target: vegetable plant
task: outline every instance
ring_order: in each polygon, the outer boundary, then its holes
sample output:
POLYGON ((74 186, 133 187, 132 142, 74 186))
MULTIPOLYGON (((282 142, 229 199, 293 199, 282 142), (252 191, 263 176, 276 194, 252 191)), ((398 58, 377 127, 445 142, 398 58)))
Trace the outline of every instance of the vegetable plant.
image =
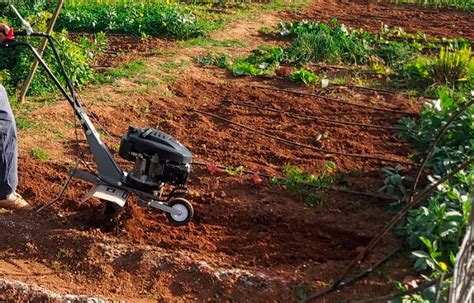
POLYGON ((310 85, 308 84, 313 84, 319 81, 319 77, 313 73, 304 69, 298 69, 300 70, 296 70, 290 75, 289 79, 292 81, 298 82, 302 82, 305 84, 310 85))

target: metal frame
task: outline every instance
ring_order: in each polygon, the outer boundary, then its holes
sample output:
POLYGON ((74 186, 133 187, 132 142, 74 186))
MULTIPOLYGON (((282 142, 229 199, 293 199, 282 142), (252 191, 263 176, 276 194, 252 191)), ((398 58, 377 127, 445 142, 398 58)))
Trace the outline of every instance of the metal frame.
POLYGON ((5 41, 0 44, 0 48, 27 47, 32 53, 37 61, 44 69, 73 109, 75 114, 79 120, 86 138, 98 170, 98 176, 86 171, 78 170, 76 166, 70 173, 70 177, 81 179, 94 185, 82 200, 85 201, 93 196, 111 202, 116 203, 118 206, 123 207, 132 193, 138 196, 141 202, 145 204, 144 206, 161 210, 174 215, 182 215, 179 210, 169 207, 167 204, 172 198, 187 192, 187 188, 179 187, 174 188, 169 194, 163 196, 161 191, 151 194, 129 186, 126 181, 126 174, 122 170, 107 147, 101 139, 100 136, 77 97, 76 92, 65 69, 51 36, 45 33, 36 33, 29 31, 16 32, 16 36, 22 36, 41 37, 47 40, 55 58, 60 67, 61 73, 65 80, 67 88, 65 88, 53 73, 36 48, 29 43, 20 41, 5 41))

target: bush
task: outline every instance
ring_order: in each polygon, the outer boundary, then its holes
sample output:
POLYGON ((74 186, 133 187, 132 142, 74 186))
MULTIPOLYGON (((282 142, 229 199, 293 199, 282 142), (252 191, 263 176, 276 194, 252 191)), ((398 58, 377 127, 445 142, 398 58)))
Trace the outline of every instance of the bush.
POLYGON ((313 24, 304 23, 293 26, 291 32, 297 36, 288 51, 291 60, 299 63, 316 62, 338 63, 341 62, 355 64, 362 64, 366 63, 370 54, 370 50, 368 46, 365 42, 358 39, 348 32, 344 26, 334 20, 326 24, 321 23, 313 24))
POLYGON ((196 16, 188 9, 183 6, 168 4, 162 2, 154 1, 149 3, 133 1, 117 1, 105 2, 75 1, 66 4, 58 21, 58 27, 76 31, 109 31, 119 33, 130 34, 139 36, 144 35, 159 36, 180 39, 197 36, 202 34, 202 26, 197 20, 196 16))
POLYGON ((463 84, 474 82, 474 58, 472 58, 472 52, 470 48, 464 48, 453 50, 446 48, 442 48, 438 56, 433 58, 419 57, 414 61, 398 68, 398 77, 396 82, 404 87, 425 88, 431 85, 447 85, 451 87, 458 87, 463 84))
MULTIPOLYGON (((460 172, 448 181, 439 186, 426 204, 417 209, 411 210, 401 231, 406 238, 409 246, 414 251, 412 256, 416 259, 415 268, 421 271, 430 271, 434 277, 449 269, 449 264, 454 265, 454 257, 458 250, 467 226, 470 210, 472 206, 472 186, 474 182, 474 166, 460 172)), ((460 163, 474 156, 473 144, 474 140, 474 109, 472 106, 456 120, 441 139, 427 165, 431 172, 428 176, 428 183, 433 184, 460 163)), ((400 124, 403 128, 402 139, 411 142, 416 151, 415 158, 423 158, 426 154, 426 150, 439 130, 444 126, 448 118, 466 102, 467 98, 454 98, 445 92, 440 92, 438 100, 426 104, 419 121, 408 119, 402 120, 400 124)))
MULTIPOLYGON (((67 31, 64 30, 53 34, 53 38, 56 46, 64 63, 66 70, 75 86, 79 88, 83 87, 94 80, 94 74, 90 64, 94 62, 96 56, 108 47, 108 43, 107 39, 103 33, 99 33, 90 38, 83 37, 77 42, 69 40, 67 31)), ((21 86, 23 82, 27 77, 33 63, 34 58, 30 51, 22 46, 14 49, 4 49, 0 50, 0 56, 11 58, 10 60, 4 60, 0 61, 0 75, 3 84, 11 95, 15 95, 15 90, 21 86)), ((28 21, 35 25, 36 31, 46 31, 47 23, 52 14, 40 10, 46 6, 45 1, 38 1, 33 5, 22 6, 22 13, 29 12, 32 14, 27 17, 28 21)), ((58 90, 47 74, 40 66, 30 86, 29 95, 36 95, 56 91, 58 90)), ((58 65, 49 46, 44 53, 43 58, 48 64, 54 73, 63 84, 65 84, 58 65)), ((38 47, 40 43, 40 39, 32 38, 26 38, 33 46, 38 47)), ((13 20, 18 19, 11 16, 10 9, 3 12, 13 20)))
POLYGON ((474 59, 472 56, 471 48, 464 48, 450 52, 447 48, 442 48, 438 57, 432 61, 429 70, 429 75, 436 83, 454 85, 461 81, 467 81, 469 78, 474 77, 474 59))
MULTIPOLYGON (((78 88, 84 87, 89 83, 94 80, 94 73, 89 63, 95 58, 96 52, 100 52, 101 48, 96 43, 107 43, 102 40, 94 40, 87 44, 84 39, 81 43, 74 42, 67 37, 67 31, 54 34, 56 45, 61 56, 64 61, 65 68, 73 84, 78 88)), ((22 85, 23 82, 27 77, 32 65, 34 58, 28 49, 24 48, 18 48, 13 50, 1 50, 3 56, 7 56, 13 60, 0 62, 0 70, 3 75, 8 75, 4 83, 9 89, 9 94, 14 94, 14 90, 22 85)), ((30 87, 29 94, 32 95, 56 91, 56 87, 44 70, 40 67, 33 80, 30 87)), ((43 56, 55 75, 61 75, 59 66, 54 58, 52 51, 48 48, 43 56)), ((57 76, 64 85, 65 81, 62 76, 57 76)), ((38 47, 39 41, 29 41, 38 47)))

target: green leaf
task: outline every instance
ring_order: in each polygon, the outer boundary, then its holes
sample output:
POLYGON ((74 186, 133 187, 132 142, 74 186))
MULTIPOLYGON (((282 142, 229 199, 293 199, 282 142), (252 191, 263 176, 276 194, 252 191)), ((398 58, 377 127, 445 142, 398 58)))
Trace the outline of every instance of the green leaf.
POLYGON ((419 250, 417 251, 415 251, 411 252, 411 254, 418 258, 428 258, 429 256, 426 252, 419 250))
POLYGON ((422 236, 420 236, 419 239, 428 249, 430 251, 431 251, 433 247, 431 242, 429 240, 422 236))

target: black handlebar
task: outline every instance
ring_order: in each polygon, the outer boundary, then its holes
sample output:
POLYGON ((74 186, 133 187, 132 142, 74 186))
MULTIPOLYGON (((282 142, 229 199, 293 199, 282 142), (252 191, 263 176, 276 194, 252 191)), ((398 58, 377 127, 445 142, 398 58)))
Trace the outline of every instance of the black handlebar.
POLYGON ((50 77, 61 92, 75 110, 77 115, 77 109, 82 108, 81 104, 79 102, 76 97, 75 89, 71 81, 69 76, 66 71, 55 45, 54 40, 51 36, 45 33, 32 33, 30 34, 24 31, 15 33, 16 36, 27 37, 36 37, 47 38, 49 45, 53 52, 54 57, 58 64, 62 75, 63 76, 69 91, 69 94, 61 83, 51 70, 47 63, 46 63, 37 50, 37 49, 27 42, 14 40, 6 40, 2 43, 0 43, 0 48, 7 48, 5 49, 13 48, 21 46, 26 47, 31 51, 33 55, 40 64, 45 70, 49 77, 50 77))

